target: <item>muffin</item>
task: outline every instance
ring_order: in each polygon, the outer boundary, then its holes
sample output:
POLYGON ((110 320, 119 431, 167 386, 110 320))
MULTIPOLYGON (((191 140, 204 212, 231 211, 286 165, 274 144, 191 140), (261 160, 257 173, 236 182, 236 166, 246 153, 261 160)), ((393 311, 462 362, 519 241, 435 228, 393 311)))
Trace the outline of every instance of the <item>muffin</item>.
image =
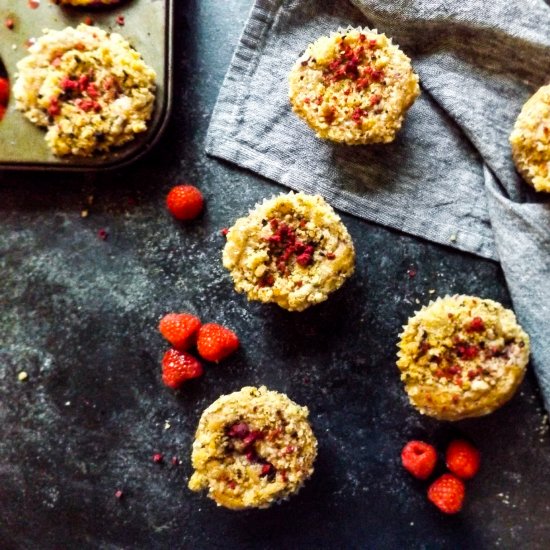
POLYGON ((293 192, 269 199, 258 205, 245 217, 241 218, 227 231, 227 242, 223 251, 223 264, 230 272, 237 291, 246 293, 248 299, 264 302, 273 302, 290 311, 300 311, 325 300, 331 292, 339 288, 354 271, 355 253, 351 238, 339 217, 322 197, 293 192))
POLYGON ((244 387, 239 391, 220 397, 204 411, 199 422, 192 451, 192 464, 195 471, 189 481, 189 488, 194 491, 208 490, 208 494, 218 505, 237 510, 249 508, 265 508, 297 492, 313 472, 313 465, 317 452, 317 442, 308 421, 308 409, 293 402, 285 395, 264 387, 244 387))
POLYGON ((401 377, 410 401, 421 413, 443 420, 457 420, 489 414, 505 403, 513 396, 524 376, 529 357, 530 342, 527 335, 518 324, 514 313, 495 301, 470 296, 456 295, 438 299, 425 306, 408 321, 400 338, 397 366, 401 371, 401 377))
POLYGON ((402 125, 405 114, 420 93, 419 79, 412 69, 410 60, 390 39, 374 30, 349 28, 319 38, 307 47, 306 51, 296 62, 289 76, 289 97, 294 112, 306 121, 320 138, 351 145, 377 143, 388 143, 394 140, 402 125))
POLYGON ((116 33, 108 33, 96 27, 82 24, 75 28, 69 27, 59 31, 47 31, 29 49, 29 54, 17 64, 19 73, 12 90, 17 106, 33 124, 47 128, 45 139, 54 154, 60 156, 69 155, 90 156, 97 152, 106 152, 131 140, 138 134, 145 131, 153 110, 155 95, 155 73, 123 37, 116 33))
POLYGON ((550 192, 550 84, 540 88, 524 105, 516 121, 510 137, 513 158, 517 169, 524 179, 538 191, 550 192))

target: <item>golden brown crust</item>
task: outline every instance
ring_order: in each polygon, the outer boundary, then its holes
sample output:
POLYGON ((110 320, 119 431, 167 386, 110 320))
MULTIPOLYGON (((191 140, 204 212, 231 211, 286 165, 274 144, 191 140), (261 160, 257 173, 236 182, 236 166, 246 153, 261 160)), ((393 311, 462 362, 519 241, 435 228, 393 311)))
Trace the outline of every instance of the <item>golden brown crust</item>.
POLYGON ((488 414, 507 402, 514 394, 524 376, 529 356, 529 338, 517 323, 515 315, 497 302, 470 296, 456 295, 440 298, 424 307, 409 320, 401 335, 397 363, 411 403, 422 413, 444 420, 456 420, 488 414))
POLYGON ((379 34, 376 30, 350 28, 317 39, 296 62, 289 76, 289 97, 294 111, 309 124, 319 137, 337 142, 349 144, 387 143, 393 141, 402 124, 406 112, 420 93, 418 76, 413 72, 409 58, 383 34, 379 34))
POLYGON ((293 402, 285 395, 263 387, 245 387, 231 394, 222 396, 209 406, 201 416, 193 444, 192 463, 195 471, 189 482, 189 489, 196 491, 208 489, 208 496, 221 505, 231 509, 264 508, 297 492, 313 472, 313 465, 317 452, 317 442, 308 421, 308 409, 293 402))
POLYGON ((56 156, 70 155, 89 156, 99 151, 107 151, 134 138, 136 134, 145 131, 153 110, 155 95, 155 73, 125 39, 115 33, 110 34, 96 27, 82 24, 75 28, 69 27, 59 31, 47 31, 29 49, 29 54, 17 64, 19 73, 13 89, 17 109, 21 110, 29 120, 39 126, 47 127, 46 141, 56 156))
POLYGON ((312 305, 326 300, 329 294, 340 287, 354 271, 355 253, 351 237, 337 214, 321 197, 292 192, 266 200, 255 208, 247 217, 238 219, 227 235, 227 242, 223 252, 223 266, 230 270, 237 291, 246 293, 248 299, 276 303, 289 311, 301 311, 312 305))
POLYGON ((512 155, 517 169, 524 179, 538 191, 550 192, 550 84, 540 88, 524 105, 515 123, 514 129, 509 137, 512 150, 512 155))

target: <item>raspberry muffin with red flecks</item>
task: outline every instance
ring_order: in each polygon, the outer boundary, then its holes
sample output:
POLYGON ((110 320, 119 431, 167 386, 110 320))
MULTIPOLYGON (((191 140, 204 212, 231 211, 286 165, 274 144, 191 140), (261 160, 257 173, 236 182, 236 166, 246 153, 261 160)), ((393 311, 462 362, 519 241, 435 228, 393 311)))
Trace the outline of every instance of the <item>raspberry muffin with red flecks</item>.
POLYGON ((245 217, 238 219, 226 234, 227 241, 223 253, 223 265, 230 271, 237 291, 246 293, 248 299, 275 303, 290 311, 301 311, 328 298, 329 294, 339 288, 354 271, 355 253, 352 239, 339 217, 322 197, 292 192, 269 199, 258 205, 245 217))
POLYGON ((529 358, 530 348, 529 337, 518 324, 514 313, 495 301, 471 296, 456 295, 437 299, 421 309, 409 320, 400 337, 397 365, 401 371, 401 377, 410 401, 421 413, 443 420, 457 420, 489 414, 511 399, 523 379, 529 358))
POLYGON ((72 155, 79 156, 90 156, 98 152, 106 152, 135 138, 137 134, 145 131, 154 107, 156 86, 154 70, 147 65, 139 53, 119 34, 107 32, 97 27, 82 24, 75 28, 69 27, 62 30, 46 30, 29 49, 28 55, 17 63, 18 75, 12 90, 17 107, 29 120, 38 126, 47 128, 45 139, 53 153, 58 156, 72 155))
POLYGON ((265 508, 288 497, 297 492, 312 474, 317 451, 317 442, 308 420, 308 409, 293 402, 286 395, 260 387, 244 387, 239 391, 220 397, 204 411, 199 422, 192 451, 192 464, 195 470, 189 482, 189 488, 194 491, 208 490, 208 494, 218 505, 237 510, 249 508, 265 508))
POLYGON ((518 171, 527 182, 534 187, 536 191, 550 192, 550 85, 545 85, 540 88, 524 105, 516 121, 509 139, 515 164, 518 171))
POLYGON ((304 54, 298 59, 289 75, 289 97, 294 112, 308 123, 319 137, 333 141, 352 145, 375 143, 387 143, 393 141, 402 125, 406 113, 420 93, 419 78, 413 71, 410 60, 388 36, 366 28, 349 28, 319 38, 308 46, 304 54))

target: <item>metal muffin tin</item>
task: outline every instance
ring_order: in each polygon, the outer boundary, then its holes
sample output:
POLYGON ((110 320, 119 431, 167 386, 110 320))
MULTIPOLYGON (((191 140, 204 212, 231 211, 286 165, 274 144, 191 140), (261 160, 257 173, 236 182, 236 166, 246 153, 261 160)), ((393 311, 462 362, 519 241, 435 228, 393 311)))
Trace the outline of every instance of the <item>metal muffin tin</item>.
POLYGON ((93 20, 93 24, 107 31, 118 32, 130 42, 157 74, 157 88, 155 109, 146 131, 127 144, 110 152, 91 157, 56 157, 50 151, 44 139, 45 131, 28 121, 21 112, 15 110, 11 95, 5 117, 0 123, 0 168, 10 169, 41 170, 45 169, 82 171, 114 168, 133 161, 150 149, 160 136, 169 116, 171 106, 172 64, 173 0, 126 0, 114 6, 91 9, 57 6, 49 0, 42 0, 36 9, 31 9, 27 0, 0 0, 0 57, 10 78, 10 89, 15 79, 17 62, 26 55, 28 40, 42 35, 45 28, 59 30, 69 26, 76 26, 89 17, 93 20), (6 28, 5 21, 10 18, 16 23, 12 31, 6 28), (124 26, 117 25, 117 18, 124 15, 124 26))

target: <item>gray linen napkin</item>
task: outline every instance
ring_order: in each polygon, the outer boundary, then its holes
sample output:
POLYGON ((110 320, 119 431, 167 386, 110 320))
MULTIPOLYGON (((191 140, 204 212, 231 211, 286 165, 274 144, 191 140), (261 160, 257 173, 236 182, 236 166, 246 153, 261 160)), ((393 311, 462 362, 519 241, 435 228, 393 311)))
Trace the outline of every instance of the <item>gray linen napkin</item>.
POLYGON ((550 77, 550 7, 542 0, 331 0, 257 0, 238 46, 217 103, 207 137, 207 152, 245 167, 297 190, 323 194, 337 209, 490 259, 500 259, 520 322, 531 336, 533 364, 549 411, 550 402, 550 198, 536 193, 516 175, 507 138, 524 101, 550 77), (420 78, 423 93, 411 109, 397 140, 390 145, 350 147, 320 141, 291 111, 288 100, 287 75, 297 56, 318 36, 347 25, 375 27, 392 37, 411 58, 420 78))

